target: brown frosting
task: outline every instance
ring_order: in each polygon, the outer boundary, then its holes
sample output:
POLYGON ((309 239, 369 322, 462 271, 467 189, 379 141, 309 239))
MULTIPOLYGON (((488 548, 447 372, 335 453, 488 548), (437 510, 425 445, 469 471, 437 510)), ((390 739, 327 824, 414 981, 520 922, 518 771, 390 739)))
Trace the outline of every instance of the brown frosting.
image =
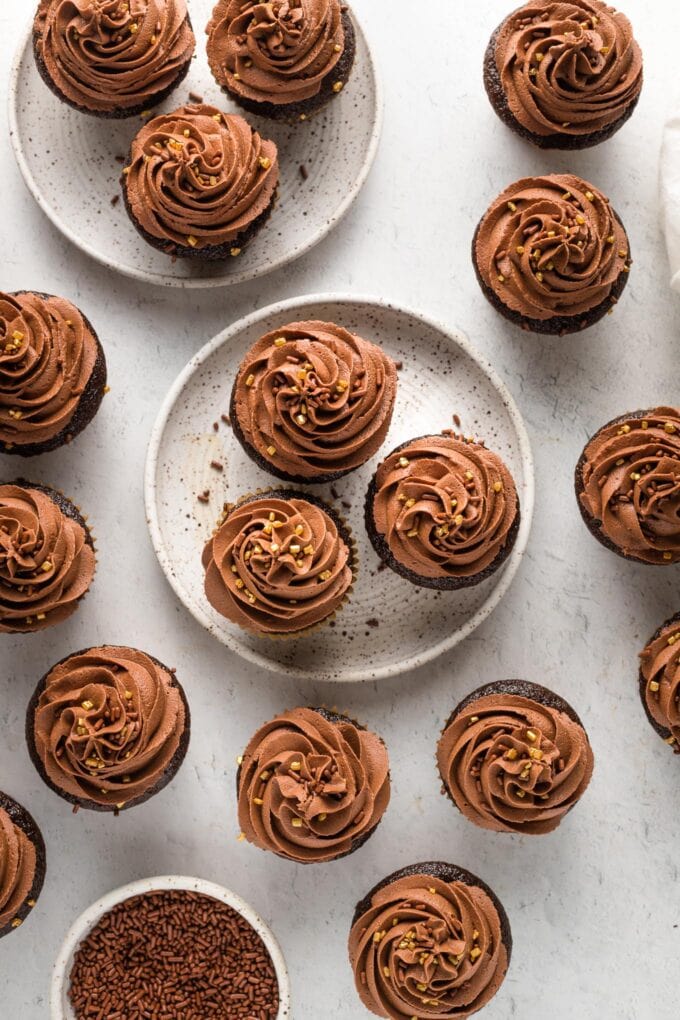
POLYGON ((630 266, 630 252, 626 233, 605 196, 592 185, 572 175, 561 174, 521 179, 508 187, 491 206, 480 223, 475 243, 475 260, 482 280, 505 306, 527 318, 545 320, 558 316, 576 316, 596 307, 608 298, 616 281, 630 266))
POLYGON ((98 352, 97 342, 79 310, 64 298, 48 296, 44 298, 33 293, 0 294, 0 441, 12 445, 43 443, 54 438, 66 428, 73 417, 96 363, 98 352))
POLYGON ((11 484, 0 484, 0 632, 29 631, 40 630, 67 619, 76 609, 80 598, 87 592, 94 576, 96 564, 95 555, 82 526, 76 521, 66 516, 50 496, 38 489, 11 484))
POLYGON ((647 414, 634 415, 608 425, 599 431, 586 447, 580 473, 583 490, 580 494, 581 504, 590 517, 599 522, 602 534, 626 555, 650 564, 670 564, 680 562, 680 408, 661 407, 647 414))
POLYGON ((126 647, 103 646, 78 653, 59 663, 48 674, 35 711, 33 730, 36 751, 51 783, 71 797, 114 808, 143 797, 154 789, 168 769, 179 747, 186 723, 186 713, 180 690, 166 669, 142 652, 126 647))
POLYGON ((291 476, 313 480, 316 476, 349 471, 361 465, 375 453, 383 442, 390 424, 397 386, 396 366, 380 348, 331 323, 312 321, 292 323, 270 333, 259 340, 248 353, 240 368, 234 389, 235 407, 241 429, 248 442, 279 471, 291 476))
POLYGON ((439 1017, 462 1020, 486 1005, 499 989, 507 971, 508 953, 502 940, 500 915, 489 895, 478 886, 470 886, 458 881, 448 882, 429 874, 413 874, 398 878, 372 895, 370 908, 353 925, 349 940, 349 953, 359 995, 366 1008, 380 1017, 402 1020, 439 1017))
POLYGON ((504 693, 484 696, 473 701, 451 719, 440 738, 437 753, 438 768, 447 791, 463 814, 478 826, 495 831, 543 834, 554 830, 583 794, 591 779, 594 764, 592 751, 584 729, 566 714, 529 698, 504 693))
POLYGON ((676 753, 680 753, 680 621, 675 620, 662 628, 641 653, 641 672, 644 683, 644 700, 648 713, 657 725, 670 733, 668 741, 676 753))
POLYGON ((352 583, 351 552, 330 515, 315 504, 301 497, 273 492, 232 508, 204 549, 205 592, 209 602, 218 613, 247 630, 260 634, 296 634, 328 618, 341 606, 352 583))
POLYGON ((633 36, 632 26, 626 16, 600 0, 530 1, 505 20, 499 31, 495 49, 496 63, 510 111, 518 122, 535 135, 546 136, 557 134, 581 136, 599 132, 618 121, 640 94, 643 75, 641 50, 633 36))
POLYGON ((158 116, 143 126, 132 143, 131 160, 125 172, 125 185, 128 204, 136 222, 152 237, 196 249, 219 245, 235 240, 247 230, 269 206, 273 199, 279 179, 277 147, 274 142, 265 140, 240 116, 221 113, 216 107, 200 104, 184 106, 171 113, 158 116))
POLYGON ((434 578, 468 577, 479 574, 492 565, 506 544, 518 511, 518 499, 513 478, 499 456, 477 443, 452 436, 433 436, 415 440, 391 453, 378 468, 372 517, 378 533, 384 537, 394 558, 417 575, 434 578))
POLYGON ((300 863, 328 861, 350 853, 380 822, 390 800, 389 765, 387 751, 380 738, 346 720, 330 721, 313 709, 299 708, 283 714, 259 729, 246 748, 239 775, 238 790, 239 823, 247 840, 259 847, 300 863))
POLYGON ((35 846, 21 828, 13 822, 8 813, 0 806, 0 931, 14 920, 19 910, 25 903, 32 889, 36 875, 37 857, 35 846))
POLYGON ((208 59, 216 81, 238 95, 250 100, 278 105, 292 104, 307 100, 319 94, 325 78, 331 73, 341 58, 345 42, 340 0, 273 0, 267 3, 251 0, 218 0, 207 28, 208 37, 208 59))
POLYGON ((195 38, 188 18, 186 0, 44 0, 40 0, 34 23, 37 51, 57 89, 69 101, 90 111, 106 113, 152 104, 156 96, 170 88, 194 52, 195 38))

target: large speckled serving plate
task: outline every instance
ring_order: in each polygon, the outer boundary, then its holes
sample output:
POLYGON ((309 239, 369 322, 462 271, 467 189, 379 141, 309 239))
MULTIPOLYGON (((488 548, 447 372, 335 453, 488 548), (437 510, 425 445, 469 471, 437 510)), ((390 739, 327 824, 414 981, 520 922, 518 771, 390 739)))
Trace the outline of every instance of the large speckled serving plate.
MULTIPOLYGON (((343 93, 309 121, 291 127, 248 115, 249 119, 264 136, 275 139, 280 151, 281 179, 278 203, 269 222, 241 255, 224 262, 212 263, 172 259, 145 243, 132 225, 121 200, 112 205, 113 197, 120 194, 121 159, 143 121, 138 117, 120 121, 97 119, 69 108, 53 95, 39 76, 33 56, 31 31, 21 43, 14 64, 9 90, 10 135, 19 168, 35 200, 58 229, 77 246, 102 264, 131 277, 160 285, 188 288, 205 288, 240 283, 279 268, 308 252, 339 222, 362 188, 375 157, 382 124, 382 93, 367 40, 355 17, 357 52, 354 70, 343 93), (307 179, 303 178, 300 167, 305 167, 307 179)), ((190 7, 197 40, 196 56, 187 78, 156 111, 169 111, 189 101, 190 91, 227 112, 241 112, 215 84, 207 63, 204 32, 215 0, 191 0, 190 7)))
POLYGON ((151 436, 146 467, 145 500, 152 541, 162 567, 177 595, 197 620, 217 638, 247 660, 275 671, 302 678, 352 681, 385 678, 426 663, 463 640, 492 612, 510 585, 526 547, 533 514, 534 484, 531 446, 520 414, 505 386, 463 335, 414 313, 372 299, 338 296, 310 296, 272 305, 228 327, 194 356, 175 382, 162 407, 151 436), (504 457, 516 479, 522 507, 522 521, 516 545, 503 568, 477 587, 458 592, 437 592, 416 587, 380 566, 363 526, 364 495, 381 454, 335 484, 336 500, 327 485, 309 488, 334 504, 351 526, 359 551, 359 576, 350 600, 332 622, 310 636, 294 640, 266 640, 249 635, 217 614, 204 597, 201 552, 225 503, 261 488, 282 484, 251 462, 220 415, 227 413, 234 376, 243 355, 260 336, 286 323, 306 319, 333 321, 381 345, 394 360, 402 362, 395 413, 383 452, 410 438, 453 427, 453 414, 459 416, 463 433, 476 435, 504 457), (213 459, 225 464, 223 474, 210 467, 213 459), (198 502, 197 494, 210 490, 209 503, 198 502))

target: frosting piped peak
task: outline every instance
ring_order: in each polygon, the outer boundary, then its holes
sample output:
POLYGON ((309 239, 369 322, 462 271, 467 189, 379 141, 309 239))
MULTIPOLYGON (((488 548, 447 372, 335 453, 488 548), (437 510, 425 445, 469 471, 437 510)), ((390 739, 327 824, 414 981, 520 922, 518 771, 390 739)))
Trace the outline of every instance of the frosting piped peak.
POLYGON ((208 59, 216 80, 238 96, 256 102, 269 103, 277 106, 302 102, 318 95, 326 78, 332 73, 342 56, 345 41, 340 0, 274 0, 264 3, 253 0, 218 0, 208 27, 208 59))
POLYGON ((510 112, 521 125, 533 134, 541 136, 562 135, 577 137, 599 133, 622 119, 640 95, 643 76, 642 55, 627 17, 601 0, 531 0, 505 20, 498 32, 495 44, 495 59, 510 112))
POLYGON ((196 41, 187 14, 186 0, 41 0, 34 22, 34 35, 37 54, 60 93, 72 104, 88 111, 106 113, 135 109, 148 103, 168 91, 192 57, 196 41))
POLYGON ((647 412, 638 412, 611 423, 600 430, 586 446, 578 471, 581 488, 579 495, 581 507, 592 521, 598 522, 601 535, 625 555, 649 564, 669 565, 680 562, 680 408, 661 407, 647 412))
POLYGON ((232 398, 232 406, 244 437, 279 475, 309 479, 348 472, 362 464, 378 450, 384 440, 391 421, 397 384, 396 366, 379 347, 332 323, 311 321, 288 324, 262 337, 247 354, 239 370, 232 398))
POLYGON ((328 861, 352 852, 378 825, 388 805, 390 797, 389 768, 387 750, 379 737, 344 718, 334 717, 311 709, 299 708, 285 713, 259 729, 244 752, 238 779, 238 809, 240 825, 247 839, 259 847, 301 863, 328 861))

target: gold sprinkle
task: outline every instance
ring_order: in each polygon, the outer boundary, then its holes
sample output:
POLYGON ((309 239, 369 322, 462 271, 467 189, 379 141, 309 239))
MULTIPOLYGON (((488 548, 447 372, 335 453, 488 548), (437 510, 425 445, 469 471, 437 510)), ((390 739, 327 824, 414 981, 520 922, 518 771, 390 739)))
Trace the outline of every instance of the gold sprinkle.
POLYGON ((632 472, 630 476, 631 480, 635 482, 641 480, 641 474, 637 472, 632 472))
POLYGON ((302 819, 296 817, 294 818, 293 818, 291 823, 293 827, 297 828, 301 828, 303 826, 303 822, 302 819))
POLYGON ((664 429, 666 433, 670 434, 674 434, 676 431, 676 426, 671 422, 666 422, 664 425, 664 429))
POLYGON ((517 207, 516 203, 512 201, 508 201, 507 203, 507 207, 509 211, 513 212, 513 213, 517 211, 517 207))
POLYGON ((641 423, 641 427, 643 430, 647 430, 649 427, 649 422, 647 421, 642 421, 641 423))
POLYGON ((260 778, 261 782, 267 782, 271 775, 272 774, 268 771, 266 770, 261 773, 260 778))
POLYGON ((502 492, 503 488, 503 484, 499 481, 498 481, 494 483, 493 488, 496 493, 502 492))
POLYGON ((233 257, 237 257, 241 254, 242 250, 241 248, 237 247, 233 247, 230 251, 230 255, 233 257))
POLYGON ((663 557, 664 561, 670 561, 674 558, 671 552, 664 552, 663 557))
POLYGON ((125 690, 124 695, 127 701, 128 700, 132 700, 133 696, 132 692, 128 690, 125 690))
POLYGON ((13 919, 11 923, 11 927, 16 929, 17 928, 22 925, 22 920, 18 917, 13 919))
POLYGON ((540 749, 536 748, 530 748, 529 751, 530 758, 535 759, 533 760, 540 761, 543 757, 543 753, 540 749))
POLYGON ((535 54, 535 58, 538 63, 542 62, 544 58, 544 54, 540 52, 539 52, 535 54))
POLYGON ((423 992, 427 991, 427 985, 423 983, 418 983, 416 986, 418 991, 423 992))
POLYGON ((299 524, 297 525, 296 525, 294 530, 296 535, 301 536, 304 530, 304 529, 303 525, 299 524))
POLYGON ((137 23, 133 23, 129 26, 129 30, 131 34, 136 34, 139 28, 139 26, 137 23))
POLYGON ((283 347, 286 343, 286 339, 283 337, 279 337, 274 340, 274 346, 279 347, 283 347))
POLYGON ((47 560, 43 562, 41 570, 46 573, 51 571, 53 569, 52 564, 49 560, 47 560))
POLYGON ((333 83, 333 92, 338 93, 342 90, 344 86, 344 82, 340 81, 333 83))
POLYGON ((406 457, 402 456, 401 456, 398 461, 398 465, 403 468, 408 467, 409 463, 408 459, 406 457))
POLYGON ((537 734, 532 730, 527 730, 526 736, 528 740, 532 743, 536 742, 538 738, 537 734))
POLYGON ((86 711, 87 711, 91 710, 94 706, 92 701, 90 700, 86 700, 81 703, 81 707, 86 711))
POLYGON ((459 514, 454 518, 454 523, 458 526, 462 525, 463 521, 464 520, 463 515, 459 514))
POLYGON ((240 578, 236 580, 235 584, 236 588, 240 590, 244 588, 245 586, 244 581, 240 578))
POLYGON ((253 799, 253 803, 257 806, 262 806, 264 802, 261 798, 256 797, 254 798, 253 799))
POLYGON ((655 693, 659 691, 660 689, 660 684, 656 681, 651 681, 649 685, 649 688, 651 692, 655 693))
POLYGON ((240 766, 243 762, 243 756, 241 755, 239 755, 236 760, 237 764, 240 766))
POLYGON ((509 748, 505 755, 506 759, 513 761, 517 759, 518 755, 518 751, 514 748, 509 748))
POLYGON ((593 202, 595 197, 593 192, 589 190, 585 192, 585 196, 586 198, 589 202, 593 202))
POLYGON ((12 332, 12 339, 19 342, 23 340, 24 338, 24 333, 20 331, 16 330, 12 332))
POLYGON ((522 245, 516 246, 516 250, 517 254, 521 255, 525 253, 525 247, 522 245))
POLYGON ((196 247, 198 243, 198 242, 197 238, 190 234, 187 238, 187 243, 192 247, 196 247))
POLYGON ((35 906, 36 902, 36 900, 32 898, 27 901, 27 905, 31 908, 35 906))
POLYGON ((322 822, 323 822, 327 819, 327 815, 325 812, 320 814, 317 817, 317 821, 322 822))
POLYGON ((260 157, 258 161, 261 168, 266 170, 271 167, 271 159, 268 157, 260 157))
POLYGON ((482 950, 478 947, 474 947, 470 952, 470 958, 473 963, 477 959, 482 955, 482 950))
POLYGON ((329 580, 332 576, 332 571, 330 570, 326 570, 319 575, 321 580, 324 581, 329 580))
POLYGON ((584 217, 580 214, 576 216, 576 222, 580 225, 584 225, 586 221, 584 217))
POLYGON ((405 508, 410 508, 414 506, 416 501, 414 498, 410 498, 405 500, 405 508))
POLYGON ((373 941, 375 944, 379 944, 385 936, 385 931, 376 931, 373 936, 373 941))
POLYGON ((525 796, 525 791, 521 789, 517 789, 515 792, 517 797, 518 797, 522 800, 525 796))
POLYGON ((538 282, 543 282, 543 274, 540 272, 539 271, 536 275, 536 280, 537 278, 538 282))
POLYGON ((502 283, 505 282, 505 276, 502 274, 498 274, 498 281, 502 283))
POLYGON ((335 44, 334 48, 334 52, 338 53, 342 51, 342 46, 339 44, 335 44))
POLYGON ((293 761, 290 766, 290 769, 295 772, 300 772, 302 767, 302 765, 300 761, 293 761))
POLYGON ((237 841, 242 842, 246 840, 246 836, 245 833, 241 832, 237 837, 237 841))
POLYGON ((246 387, 252 387, 255 381, 255 376, 251 373, 246 379, 245 383, 246 387))
POLYGON ((383 966, 383 973, 385 977, 389 978, 390 976, 390 971, 389 967, 385 966, 384 968, 383 966))
POLYGON ((276 455, 276 449, 277 448, 272 445, 270 445, 267 449, 267 454, 272 457, 276 455))
POLYGON ((611 235, 606 239, 608 244, 613 245, 615 242, 615 235, 611 235))
POLYGON ((313 555, 314 551, 314 547, 310 544, 306 546, 305 546, 303 550, 304 554, 307 555, 313 555))

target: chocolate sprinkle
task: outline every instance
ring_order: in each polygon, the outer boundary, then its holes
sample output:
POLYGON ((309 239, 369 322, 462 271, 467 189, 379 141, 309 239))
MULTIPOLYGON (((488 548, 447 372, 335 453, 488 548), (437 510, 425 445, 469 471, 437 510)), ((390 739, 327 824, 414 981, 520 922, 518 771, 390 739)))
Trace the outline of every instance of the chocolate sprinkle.
POLYGON ((299 166, 300 177, 305 181, 308 179, 309 175, 308 169, 304 163, 299 166))

